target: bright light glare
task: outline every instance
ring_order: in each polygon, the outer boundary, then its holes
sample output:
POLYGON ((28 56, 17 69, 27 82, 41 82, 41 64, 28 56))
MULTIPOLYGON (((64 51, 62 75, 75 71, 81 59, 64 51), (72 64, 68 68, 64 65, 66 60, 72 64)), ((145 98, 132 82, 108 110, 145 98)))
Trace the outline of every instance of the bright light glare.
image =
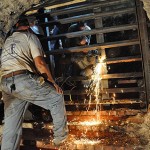
POLYGON ((97 63, 96 67, 95 68, 95 74, 96 74, 100 75, 101 73, 102 67, 102 63, 97 63))
POLYGON ((94 121, 89 121, 79 122, 79 125, 88 126, 90 126, 99 125, 103 123, 100 121, 92 120, 94 121))
POLYGON ((97 144, 101 142, 100 140, 93 140, 85 139, 81 139, 79 140, 75 140, 74 143, 77 144, 86 144, 93 145, 97 144))

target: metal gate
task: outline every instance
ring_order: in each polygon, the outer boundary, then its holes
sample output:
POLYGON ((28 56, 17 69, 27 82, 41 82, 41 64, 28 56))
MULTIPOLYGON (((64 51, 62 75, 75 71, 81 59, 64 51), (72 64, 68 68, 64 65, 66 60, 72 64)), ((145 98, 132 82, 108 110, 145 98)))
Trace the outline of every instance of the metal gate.
POLYGON ((91 1, 82 1, 75 4, 64 2, 64 5, 49 6, 45 6, 47 10, 37 12, 37 13, 27 16, 29 17, 33 15, 39 18, 39 24, 45 31, 47 35, 40 38, 41 42, 45 44, 44 48, 49 58, 50 55, 51 69, 55 77, 57 83, 63 88, 67 107, 68 110, 85 110, 125 108, 130 108, 147 110, 150 96, 150 59, 148 33, 146 16, 142 4, 139 0, 107 0, 103 1, 99 0, 93 0, 91 1), (95 59, 92 67, 94 74, 90 74, 90 76, 82 75, 77 72, 80 72, 72 62, 73 61, 67 61, 75 57, 79 62, 86 57, 91 57, 95 59), (89 34, 91 37, 91 41, 89 45, 68 47, 64 44, 67 39, 84 36, 88 36, 89 34), (91 28, 91 30, 71 32, 67 32, 70 25, 84 20, 91 28), (51 27, 58 27, 60 31, 56 34, 51 34, 51 27), (56 47, 48 47, 48 45, 55 43, 58 41, 59 45, 56 47), (94 70, 98 64, 100 73, 98 73, 94 70))

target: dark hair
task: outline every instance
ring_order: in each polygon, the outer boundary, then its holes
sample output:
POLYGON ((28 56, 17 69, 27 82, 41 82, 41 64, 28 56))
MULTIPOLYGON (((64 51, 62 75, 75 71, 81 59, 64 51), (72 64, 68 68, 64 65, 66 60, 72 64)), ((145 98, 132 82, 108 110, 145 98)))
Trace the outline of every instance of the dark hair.
POLYGON ((78 21, 78 27, 82 27, 86 24, 85 23, 84 21, 80 21, 79 23, 78 21))
POLYGON ((19 28, 20 25, 21 26, 29 26, 29 23, 27 18, 22 18, 24 19, 19 19, 17 23, 19 28))

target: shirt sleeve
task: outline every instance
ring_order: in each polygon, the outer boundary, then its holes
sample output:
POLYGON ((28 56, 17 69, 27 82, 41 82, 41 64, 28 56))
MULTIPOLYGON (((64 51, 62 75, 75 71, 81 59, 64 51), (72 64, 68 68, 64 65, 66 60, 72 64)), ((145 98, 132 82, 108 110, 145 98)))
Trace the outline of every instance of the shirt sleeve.
POLYGON ((30 34, 29 43, 31 51, 31 56, 32 54, 33 59, 37 57, 38 56, 43 56, 44 58, 44 52, 41 44, 39 40, 36 35, 32 34, 30 34))

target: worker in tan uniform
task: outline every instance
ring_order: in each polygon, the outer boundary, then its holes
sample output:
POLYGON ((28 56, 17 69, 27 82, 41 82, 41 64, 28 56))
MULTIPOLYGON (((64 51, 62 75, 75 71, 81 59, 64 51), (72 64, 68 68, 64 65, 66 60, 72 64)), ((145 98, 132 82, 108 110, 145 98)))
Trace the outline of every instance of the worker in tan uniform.
POLYGON ((63 95, 63 92, 59 86, 55 82, 48 67, 47 66, 44 59, 44 53, 41 45, 38 39, 34 34, 29 32, 29 24, 26 18, 23 20, 19 20, 16 26, 17 28, 15 32, 6 39, 2 52, 1 57, 1 67, 2 75, 1 84, 4 103, 5 114, 4 119, 4 125, 2 137, 2 141, 1 150, 19 150, 19 148, 22 132, 22 124, 25 112, 30 102, 31 103, 40 106, 46 109, 51 111, 51 116, 52 114, 54 129, 53 127, 54 137, 54 141, 53 139, 55 145, 60 145, 67 137, 68 133, 66 113, 63 95))

